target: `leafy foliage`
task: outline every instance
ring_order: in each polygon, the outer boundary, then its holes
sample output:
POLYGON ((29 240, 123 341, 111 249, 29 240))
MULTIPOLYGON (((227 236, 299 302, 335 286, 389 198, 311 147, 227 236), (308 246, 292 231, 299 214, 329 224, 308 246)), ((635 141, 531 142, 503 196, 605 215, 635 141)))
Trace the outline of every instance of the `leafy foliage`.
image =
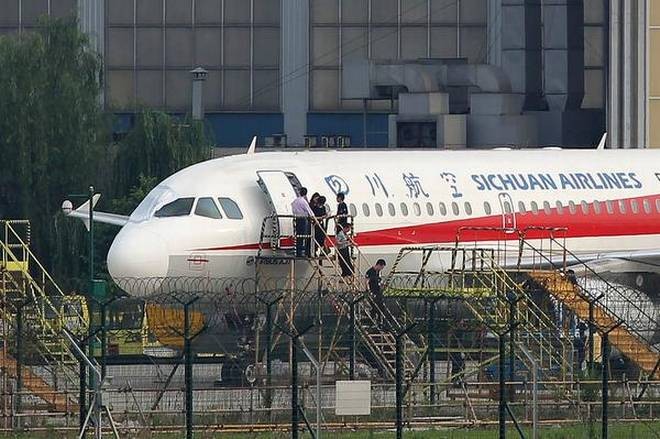
MULTIPOLYGON (((210 157, 210 144, 203 123, 148 110, 136 114, 134 127, 118 145, 112 145, 107 127, 111 116, 103 113, 99 98, 101 90, 102 66, 99 56, 89 48, 88 39, 79 29, 75 18, 55 19, 43 18, 37 31, 12 37, 0 37, 0 196, 0 218, 29 218, 33 226, 33 248, 66 289, 85 290, 87 274, 87 234, 81 223, 64 217, 60 212, 61 203, 70 193, 86 193, 90 183, 104 195, 99 208, 128 215, 157 182, 184 167, 210 157)), ((118 229, 114 227, 99 226, 95 235, 96 273, 103 274, 106 253, 118 229)))
MULTIPOLYGON (((98 56, 89 50, 86 36, 79 31, 74 18, 43 21, 35 32, 25 33, 18 38, 0 37, 0 137, 0 216, 12 218, 30 218, 33 224, 33 241, 39 254, 52 265, 57 264, 67 274, 75 274, 64 267, 75 254, 67 245, 57 241, 57 223, 53 221, 65 194, 86 188, 100 164, 98 150, 103 131, 103 119, 98 100, 100 87, 101 63, 98 56)), ((80 237, 74 234, 69 243, 76 246, 80 237)))

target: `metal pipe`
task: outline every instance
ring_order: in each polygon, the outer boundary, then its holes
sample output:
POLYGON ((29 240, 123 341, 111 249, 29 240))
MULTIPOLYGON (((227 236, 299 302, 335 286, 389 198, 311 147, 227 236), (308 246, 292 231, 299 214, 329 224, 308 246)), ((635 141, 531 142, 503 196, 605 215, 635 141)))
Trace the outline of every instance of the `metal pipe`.
MULTIPOLYGON (((16 316, 16 374, 17 372, 16 386, 17 392, 15 402, 15 410, 18 415, 21 411, 22 401, 21 393, 23 389, 23 378, 22 374, 23 352, 22 340, 23 328, 23 302, 17 305, 16 316)), ((20 417, 17 423, 20 429, 20 417)))
POLYGON ((298 368, 297 353, 297 342, 296 337, 291 337, 291 356, 292 354, 291 363, 291 439, 298 439, 299 422, 298 415, 298 384, 297 377, 298 373, 297 368, 298 368))
POLYGON ((354 381, 355 377, 355 334, 355 309, 356 301, 351 299, 349 306, 350 306, 350 317, 349 340, 349 379, 354 381))

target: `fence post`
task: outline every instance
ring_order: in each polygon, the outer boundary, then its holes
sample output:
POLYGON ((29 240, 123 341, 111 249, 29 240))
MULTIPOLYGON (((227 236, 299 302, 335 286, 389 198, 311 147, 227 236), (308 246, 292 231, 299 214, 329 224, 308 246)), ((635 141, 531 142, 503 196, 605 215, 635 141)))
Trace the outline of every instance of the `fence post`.
POLYGON ((403 406, 404 392, 403 388, 404 370, 404 365, 403 354, 405 346, 404 345, 404 336, 417 324, 413 323, 396 334, 395 335, 395 375, 396 419, 396 439, 402 439, 403 433, 403 406))
POLYGON ((602 439, 608 439, 608 412, 609 394, 608 390, 609 370, 609 331, 603 333, 602 338, 602 439))
MULTIPOLYGON (((23 378, 22 373, 23 355, 23 309, 24 303, 18 303, 16 309, 16 371, 17 375, 16 384, 15 413, 19 415, 22 409, 22 397, 21 393, 23 389, 23 378)), ((21 418, 18 416, 16 419, 17 428, 21 428, 21 418)))
POLYGON ((436 301, 432 299, 428 304, 427 328, 428 348, 429 376, 430 385, 429 400, 431 405, 435 404, 436 397, 435 378, 435 336, 434 332, 435 320, 435 309, 436 301))
POLYGON ((499 439, 506 439, 506 399, 504 370, 506 361, 505 356, 505 340, 506 332, 500 334, 498 339, 499 355, 499 402, 498 407, 499 429, 499 439))
POLYGON ((590 375, 593 371, 594 365, 594 333, 595 329, 594 316, 594 304, 592 300, 588 300, 589 308, 588 327, 589 331, 588 338, 589 347, 588 360, 588 368, 590 375))
POLYGON ((355 310, 356 300, 351 299, 349 304, 350 310, 350 317, 349 340, 349 380, 355 380, 355 340, 355 323, 356 315, 355 310))

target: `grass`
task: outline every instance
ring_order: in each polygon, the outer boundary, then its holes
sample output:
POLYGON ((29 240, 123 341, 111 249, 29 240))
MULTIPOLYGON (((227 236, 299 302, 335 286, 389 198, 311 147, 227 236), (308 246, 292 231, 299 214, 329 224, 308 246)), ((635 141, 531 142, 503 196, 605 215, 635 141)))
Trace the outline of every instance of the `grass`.
MULTIPOLYGON (((480 429, 429 430, 419 431, 404 431, 404 439, 498 439, 497 428, 480 429)), ((597 439, 601 437, 600 424, 596 422, 590 425, 543 426, 538 433, 540 439, 597 439)), ((657 439, 660 435, 660 420, 650 423, 618 423, 612 422, 609 428, 609 439, 657 439)), ((262 433, 215 433, 195 432, 194 438, 201 439, 286 439, 290 437, 289 433, 274 432, 262 433)), ((324 437, 343 439, 389 439, 395 437, 395 433, 391 431, 362 431, 358 432, 325 432, 324 437)), ((74 433, 42 432, 44 433, 20 433, 0 434, 0 439, 52 439, 60 438, 65 439, 77 437, 74 433)), ((121 437, 135 437, 157 439, 178 439, 184 436, 184 432, 167 434, 145 434, 138 436, 124 435, 121 437)), ((507 438, 516 439, 520 437, 512 427, 507 426, 507 438)), ((525 429, 525 439, 531 439, 531 433, 530 429, 525 429)), ((301 438, 308 439, 312 437, 307 434, 300 434, 301 438)))

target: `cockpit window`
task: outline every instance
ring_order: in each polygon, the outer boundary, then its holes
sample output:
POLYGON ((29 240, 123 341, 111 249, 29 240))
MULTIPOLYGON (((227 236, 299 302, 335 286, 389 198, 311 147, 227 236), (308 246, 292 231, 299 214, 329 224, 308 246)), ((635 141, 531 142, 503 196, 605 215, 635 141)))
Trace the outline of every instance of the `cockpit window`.
POLYGON ((194 200, 191 196, 190 198, 180 198, 169 203, 165 205, 155 212, 154 217, 169 217, 186 216, 190 214, 194 200))
POLYGON ((133 222, 139 222, 147 220, 151 218, 156 210, 168 203, 178 198, 177 194, 170 188, 163 185, 159 185, 154 188, 144 199, 132 213, 130 219, 133 222))
POLYGON ((224 211, 227 218, 232 219, 243 219, 243 215, 238 205, 232 199, 228 198, 224 198, 220 197, 222 198, 218 198, 218 201, 224 211))
POLYGON ((221 219, 222 217, 220 212, 218 208, 212 198, 208 197, 198 199, 195 209, 195 215, 215 219, 221 219))

